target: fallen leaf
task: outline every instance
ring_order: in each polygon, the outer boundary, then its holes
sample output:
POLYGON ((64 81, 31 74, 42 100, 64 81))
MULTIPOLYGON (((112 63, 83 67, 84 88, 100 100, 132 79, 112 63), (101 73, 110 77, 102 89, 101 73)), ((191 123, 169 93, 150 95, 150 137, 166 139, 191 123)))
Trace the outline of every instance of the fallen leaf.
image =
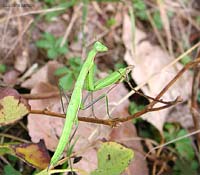
POLYGON ((0 126, 6 125, 14 122, 20 119, 24 116, 29 113, 30 107, 26 100, 20 97, 20 96, 17 91, 11 88, 1 88, 0 91, 0 126))
POLYGON ((21 86, 25 88, 29 88, 31 89, 39 83, 42 82, 48 82, 54 84, 55 86, 57 82, 57 78, 54 74, 55 70, 60 67, 61 67, 61 63, 60 65, 57 61, 50 61, 41 68, 28 79, 21 84, 21 86))
MULTIPOLYGON (((55 150, 57 143, 59 139, 58 138, 61 134, 64 122, 64 119, 60 118, 57 118, 45 115, 35 114, 29 114, 28 117, 28 126, 29 134, 31 138, 32 142, 40 142, 38 141, 42 139, 44 140, 46 145, 49 150, 55 150)), ((62 111, 61 102, 59 97, 53 97, 55 98, 51 98, 40 100, 29 100, 29 104, 31 105, 32 109, 41 110, 47 109, 55 112, 62 113, 64 113, 62 111)), ((31 90, 31 94, 39 93, 41 94, 45 92, 56 92, 58 91, 57 87, 54 86, 50 84, 42 82, 40 82, 31 90)))
POLYGON ((29 164, 37 168, 42 169, 47 168, 49 164, 50 160, 50 157, 46 148, 43 141, 38 142, 40 143, 30 143, 20 144, 13 146, 14 151, 17 156, 29 164))
MULTIPOLYGON (((163 68, 174 60, 170 57, 168 53, 164 52, 159 46, 155 46, 150 43, 150 41, 146 40, 147 36, 146 34, 137 28, 135 30, 135 43, 132 42, 131 24, 130 18, 127 13, 124 14, 123 33, 123 41, 126 48, 125 58, 124 58, 128 65, 135 65, 134 69, 132 73, 132 76, 135 82, 139 85, 143 84, 146 81, 145 85, 141 88, 144 93, 150 96, 155 97, 166 85, 177 73, 183 66, 178 63, 167 68, 163 68), (135 46, 135 53, 134 55, 132 47, 133 43, 135 46)), ((184 101, 189 97, 191 85, 191 77, 189 72, 186 72, 183 76, 176 81, 176 82, 162 97, 163 100, 168 101, 175 100, 180 95, 184 101)), ((168 113, 170 109, 161 110, 156 112, 148 113, 142 116, 146 120, 151 123, 158 129, 162 132, 163 125, 166 120, 168 113)))

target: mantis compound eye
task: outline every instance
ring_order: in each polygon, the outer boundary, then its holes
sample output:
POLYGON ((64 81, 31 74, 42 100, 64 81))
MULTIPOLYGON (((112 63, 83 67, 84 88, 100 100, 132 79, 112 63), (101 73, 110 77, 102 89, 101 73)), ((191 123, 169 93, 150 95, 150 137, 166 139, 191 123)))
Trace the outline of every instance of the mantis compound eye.
POLYGON ((93 48, 98 52, 104 52, 108 50, 108 48, 100 42, 99 41, 95 42, 95 43, 93 48))

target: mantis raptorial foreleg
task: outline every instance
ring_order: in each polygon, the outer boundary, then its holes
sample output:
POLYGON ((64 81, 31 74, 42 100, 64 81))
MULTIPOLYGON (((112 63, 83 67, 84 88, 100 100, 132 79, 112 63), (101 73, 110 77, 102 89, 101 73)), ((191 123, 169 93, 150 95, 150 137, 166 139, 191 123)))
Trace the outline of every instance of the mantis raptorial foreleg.
MULTIPOLYGON (((122 68, 112 73, 104 78, 99 80, 96 82, 94 82, 94 65, 91 70, 89 72, 87 77, 86 78, 86 82, 87 84, 86 89, 92 93, 92 92, 103 89, 104 88, 109 86, 120 82, 127 78, 128 73, 132 70, 133 66, 129 66, 125 68, 122 68)), ((81 109, 85 109, 89 107, 93 104, 102 99, 103 98, 105 98, 106 102, 106 110, 109 117, 111 118, 109 111, 108 98, 107 94, 113 89, 113 87, 109 89, 108 92, 107 92, 103 94, 93 101, 92 102, 92 103, 85 106, 81 106, 81 109)))
POLYGON ((84 87, 85 81, 86 83, 85 88, 89 91, 95 91, 99 90, 116 83, 122 81, 123 77, 127 74, 127 71, 130 71, 130 68, 122 68, 106 77, 94 83, 94 61, 95 55, 99 52, 104 52, 108 50, 106 46, 99 42, 96 42, 93 47, 93 49, 89 52, 88 56, 83 65, 80 72, 76 82, 75 85, 67 110, 66 115, 66 119, 64 127, 58 145, 54 154, 50 162, 50 166, 56 164, 60 158, 65 148, 66 144, 68 144, 70 140, 70 137, 74 123, 78 123, 77 115, 82 103, 82 91, 84 87))

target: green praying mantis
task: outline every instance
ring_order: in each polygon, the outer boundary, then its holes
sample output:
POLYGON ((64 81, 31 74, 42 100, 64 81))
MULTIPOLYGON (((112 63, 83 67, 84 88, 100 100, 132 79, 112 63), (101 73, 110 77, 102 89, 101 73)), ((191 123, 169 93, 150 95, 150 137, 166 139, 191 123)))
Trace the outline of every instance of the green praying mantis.
POLYGON ((112 73, 106 77, 97 81, 98 82, 94 82, 94 59, 97 53, 100 52, 104 52, 108 50, 108 48, 104 45, 98 41, 96 41, 92 49, 88 54, 87 58, 84 63, 82 67, 78 77, 75 84, 67 110, 66 114, 66 118, 63 130, 59 142, 52 158, 51 157, 50 166, 52 166, 56 165, 60 158, 66 146, 70 141, 70 137, 72 130, 74 124, 78 124, 78 118, 77 116, 79 109, 83 108, 82 107, 82 92, 83 88, 86 88, 86 90, 93 92, 122 81, 126 75, 131 71, 130 67, 124 68, 119 69, 119 70, 112 73))

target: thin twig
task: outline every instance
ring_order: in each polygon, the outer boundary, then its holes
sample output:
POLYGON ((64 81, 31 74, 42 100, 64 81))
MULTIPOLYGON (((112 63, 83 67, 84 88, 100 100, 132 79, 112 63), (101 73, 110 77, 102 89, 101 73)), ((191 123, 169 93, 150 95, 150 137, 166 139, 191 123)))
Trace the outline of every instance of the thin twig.
POLYGON ((4 58, 5 61, 8 57, 16 47, 21 39, 22 37, 28 29, 34 20, 32 18, 28 23, 24 28, 24 29, 20 34, 18 38, 11 48, 7 54, 4 58))
POLYGON ((52 92, 41 93, 33 94, 21 94, 21 97, 27 99, 31 100, 46 99, 55 97, 59 97, 60 95, 59 91, 56 91, 52 92))
POLYGON ((53 8, 40 10, 31 11, 15 15, 7 17, 0 19, 0 23, 4 22, 6 20, 19 17, 31 15, 36 14, 44 14, 57 11, 61 11, 65 9, 66 8, 60 7, 55 7, 57 8, 53 8))
POLYGON ((80 14, 80 10, 81 6, 79 6, 75 11, 68 26, 66 30, 62 41, 60 45, 60 47, 64 47, 63 46, 66 42, 69 35, 76 20, 79 16, 80 14))

